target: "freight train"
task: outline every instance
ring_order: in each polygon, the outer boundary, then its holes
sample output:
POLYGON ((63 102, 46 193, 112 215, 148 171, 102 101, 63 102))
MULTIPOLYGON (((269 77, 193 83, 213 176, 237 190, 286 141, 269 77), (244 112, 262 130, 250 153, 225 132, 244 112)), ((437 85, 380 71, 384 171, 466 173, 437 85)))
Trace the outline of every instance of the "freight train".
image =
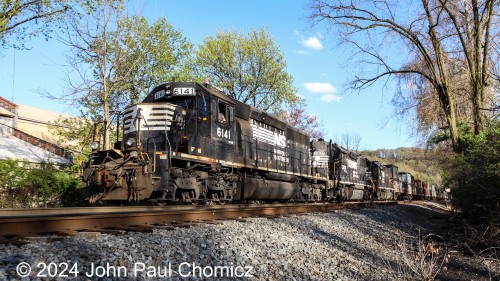
POLYGON ((398 173, 397 166, 384 166, 322 139, 311 139, 308 134, 291 126, 263 111, 231 98, 207 83, 185 82, 171 82, 157 86, 139 103, 130 105, 124 109, 122 126, 123 138, 115 144, 113 149, 99 149, 99 141, 92 143, 92 152, 84 167, 82 195, 91 203, 102 201, 166 203, 179 202, 195 204, 206 203, 223 204, 233 202, 303 202, 361 200, 387 200, 421 198, 439 198, 442 194, 438 188, 429 188, 406 173, 398 173))

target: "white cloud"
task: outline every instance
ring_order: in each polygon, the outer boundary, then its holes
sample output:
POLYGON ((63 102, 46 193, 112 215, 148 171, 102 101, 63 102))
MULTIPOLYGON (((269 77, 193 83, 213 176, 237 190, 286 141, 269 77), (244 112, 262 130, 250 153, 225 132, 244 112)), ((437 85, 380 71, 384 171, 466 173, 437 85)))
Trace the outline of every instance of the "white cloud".
POLYGON ((319 39, 315 36, 311 37, 307 38, 309 39, 301 39, 301 43, 305 46, 312 49, 316 50, 320 50, 324 47, 323 46, 319 39))
POLYGON ((336 92, 337 91, 335 87, 329 83, 315 82, 308 82, 310 83, 305 83, 304 86, 309 92, 313 93, 332 94, 336 92))
POLYGON ((310 36, 307 38, 302 35, 299 31, 295 30, 294 33, 298 38, 300 43, 306 47, 312 49, 316 50, 320 50, 324 47, 323 46, 321 42, 320 39, 323 39, 323 36, 319 33, 317 32, 315 36, 310 36))
POLYGON ((339 101, 341 98, 333 94, 326 94, 324 95, 320 98, 320 99, 325 102, 339 101))
POLYGON ((323 94, 320 99, 325 102, 339 101, 341 98, 338 96, 334 95, 334 94, 337 90, 334 86, 329 83, 315 82, 308 82, 310 83, 305 83, 304 86, 308 92, 312 93, 323 94))

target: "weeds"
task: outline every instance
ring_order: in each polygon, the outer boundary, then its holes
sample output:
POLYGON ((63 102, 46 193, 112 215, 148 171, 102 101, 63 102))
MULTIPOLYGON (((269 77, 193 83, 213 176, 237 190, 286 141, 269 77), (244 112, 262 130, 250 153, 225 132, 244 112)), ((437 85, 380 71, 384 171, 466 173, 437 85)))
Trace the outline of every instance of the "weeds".
POLYGON ((0 160, 0 207, 5 208, 21 208, 44 207, 54 207, 74 205, 80 203, 79 192, 80 181, 79 177, 73 175, 71 171, 58 169, 54 166, 43 163, 36 165, 27 162, 11 160, 0 160))
POLYGON ((443 238, 434 234, 429 234, 422 236, 419 231, 419 237, 404 236, 400 232, 395 242, 395 251, 398 258, 395 262, 387 262, 388 266, 397 274, 397 280, 433 280, 443 267, 443 265, 447 260, 448 250, 443 238))
POLYGON ((467 220, 462 220, 464 227, 463 237, 461 237, 463 251, 471 256, 479 259, 488 272, 490 280, 497 280, 500 275, 500 259, 499 255, 500 251, 500 228, 489 225, 486 228, 469 224, 467 220))

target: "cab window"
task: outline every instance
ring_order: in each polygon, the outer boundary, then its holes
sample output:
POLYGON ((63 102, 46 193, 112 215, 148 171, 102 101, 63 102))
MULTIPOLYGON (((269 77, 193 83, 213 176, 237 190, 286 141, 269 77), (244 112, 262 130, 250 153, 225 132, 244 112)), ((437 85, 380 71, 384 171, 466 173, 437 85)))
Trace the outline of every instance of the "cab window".
POLYGON ((228 107, 225 103, 219 102, 218 105, 218 111, 217 120, 218 122, 223 124, 227 124, 228 118, 228 113, 227 115, 228 109, 227 111, 228 107))
POLYGON ((201 96, 198 96, 198 106, 199 116, 205 117, 209 115, 208 102, 208 98, 203 95, 199 95, 201 96))
POLYGON ((177 102, 177 105, 182 107, 186 109, 193 109, 193 103, 192 98, 188 98, 190 99, 184 99, 177 102))
POLYGON ((230 124, 230 120, 231 122, 233 119, 232 115, 233 113, 232 107, 229 105, 223 102, 219 101, 218 103, 217 120, 219 123, 224 124, 230 124))

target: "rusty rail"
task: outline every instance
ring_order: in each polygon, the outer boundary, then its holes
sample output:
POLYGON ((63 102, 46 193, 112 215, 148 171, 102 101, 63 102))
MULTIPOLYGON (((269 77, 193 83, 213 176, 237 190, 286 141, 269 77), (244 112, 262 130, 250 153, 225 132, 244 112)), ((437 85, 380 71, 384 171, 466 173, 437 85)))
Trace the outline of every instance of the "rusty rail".
POLYGON ((153 228, 157 226, 175 223, 199 222, 260 216, 271 216, 317 212, 325 212, 347 208, 356 208, 393 205, 397 202, 388 201, 384 202, 352 202, 341 204, 273 204, 251 205, 197 206, 140 207, 87 208, 44 209, 28 210, 8 210, 0 211, 0 236, 10 237, 17 236, 31 236, 58 233, 71 234, 80 231, 84 231, 117 228, 129 229, 131 227, 142 227, 153 228))

